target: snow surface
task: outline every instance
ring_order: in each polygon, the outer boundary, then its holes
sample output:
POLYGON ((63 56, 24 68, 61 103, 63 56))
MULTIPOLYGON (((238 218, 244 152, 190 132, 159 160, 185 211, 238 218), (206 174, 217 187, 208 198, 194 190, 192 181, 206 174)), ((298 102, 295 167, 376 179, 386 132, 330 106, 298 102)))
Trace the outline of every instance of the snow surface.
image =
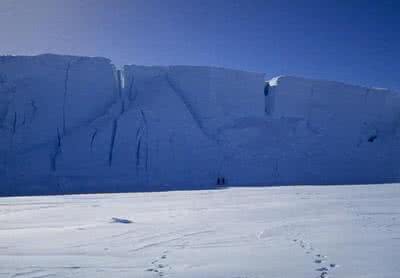
POLYGON ((400 252, 400 184, 387 185, 341 186, 296 186, 261 188, 236 188, 215 190, 150 193, 110 194, 41 197, 22 197, 0 198, 0 277, 150 277, 213 277, 279 278, 286 277, 307 278, 312 277, 399 278, 400 266, 398 259, 400 252))
POLYGON ((129 65, 118 71, 108 59, 45 54, 37 56, 0 56, 0 195, 136 191, 152 191, 168 189, 214 188, 219 186, 252 185, 381 183, 399 181, 400 149, 400 97, 391 91, 358 87, 335 82, 280 76, 269 82, 269 90, 265 91, 264 74, 218 68, 185 66, 154 67, 129 65), (218 180, 226 182, 218 186, 218 180))

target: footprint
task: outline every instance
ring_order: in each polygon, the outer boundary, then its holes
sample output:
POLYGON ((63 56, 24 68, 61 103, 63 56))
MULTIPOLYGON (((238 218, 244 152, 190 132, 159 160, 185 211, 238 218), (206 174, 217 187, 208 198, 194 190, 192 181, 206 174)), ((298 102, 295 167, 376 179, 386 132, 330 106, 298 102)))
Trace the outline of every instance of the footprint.
MULTIPOLYGON (((312 254, 314 257, 314 263, 316 264, 320 264, 325 263, 328 257, 319 253, 315 253, 314 249, 315 250, 312 244, 307 242, 300 239, 292 239, 293 242, 297 243, 297 245, 303 249, 304 249, 305 253, 308 254, 312 254)), ((330 268, 331 269, 336 267, 338 266, 334 263, 327 263, 326 266, 322 266, 316 269, 315 269, 318 273, 318 278, 328 278, 330 268)))
POLYGON ((150 263, 154 266, 145 270, 147 271, 157 273, 159 277, 164 277, 162 276, 166 275, 164 268, 165 269, 169 267, 170 270, 172 268, 168 266, 170 265, 165 264, 161 264, 160 261, 166 259, 167 257, 166 253, 168 253, 168 251, 164 251, 162 255, 157 259, 154 260, 150 263))
POLYGON ((325 271, 320 274, 320 278, 327 278, 328 276, 328 272, 325 271))

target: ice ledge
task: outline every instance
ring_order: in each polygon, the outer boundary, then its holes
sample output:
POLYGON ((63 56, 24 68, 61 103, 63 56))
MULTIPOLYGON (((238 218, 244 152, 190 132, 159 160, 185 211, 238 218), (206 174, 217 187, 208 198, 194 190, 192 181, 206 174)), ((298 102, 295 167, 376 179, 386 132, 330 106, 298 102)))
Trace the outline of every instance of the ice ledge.
POLYGON ((355 89, 370 90, 386 92, 396 92, 392 90, 387 88, 381 87, 377 87, 373 86, 369 87, 368 86, 356 85, 344 82, 338 81, 319 79, 308 78, 296 76, 286 75, 281 75, 272 78, 266 81, 271 87, 281 85, 279 84, 286 83, 303 84, 307 83, 308 84, 324 84, 328 86, 334 86, 332 87, 343 86, 347 86, 351 87, 355 89))

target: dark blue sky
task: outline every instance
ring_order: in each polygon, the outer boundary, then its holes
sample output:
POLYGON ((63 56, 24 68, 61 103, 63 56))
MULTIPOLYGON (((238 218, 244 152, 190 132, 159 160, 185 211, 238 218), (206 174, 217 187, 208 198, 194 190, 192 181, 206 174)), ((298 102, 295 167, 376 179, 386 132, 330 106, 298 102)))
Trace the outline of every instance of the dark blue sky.
POLYGON ((0 54, 26 54, 55 53, 109 57, 118 65, 127 64, 163 65, 172 64, 211 65, 263 72, 270 76, 286 74, 342 81, 369 86, 386 87, 400 91, 400 1, 339 0, 335 1, 323 0, 298 1, 294 0, 269 1, 179 0, 63 0, 0 0, 0 54))

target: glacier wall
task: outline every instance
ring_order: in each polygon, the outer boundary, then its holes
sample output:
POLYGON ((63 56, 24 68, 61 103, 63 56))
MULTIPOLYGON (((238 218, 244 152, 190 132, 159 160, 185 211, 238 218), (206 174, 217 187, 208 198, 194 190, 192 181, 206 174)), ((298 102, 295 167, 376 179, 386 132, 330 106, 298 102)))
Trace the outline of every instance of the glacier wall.
POLYGON ((218 186, 254 185, 376 183, 399 181, 400 140, 400 100, 398 94, 385 90, 358 87, 335 82, 310 80, 292 77, 278 77, 265 83, 263 74, 217 68, 181 66, 158 67, 129 65, 118 71, 108 59, 53 55, 46 54, 37 56, 0 56, 0 195, 48 194, 162 190, 175 189, 210 188, 218 186))

